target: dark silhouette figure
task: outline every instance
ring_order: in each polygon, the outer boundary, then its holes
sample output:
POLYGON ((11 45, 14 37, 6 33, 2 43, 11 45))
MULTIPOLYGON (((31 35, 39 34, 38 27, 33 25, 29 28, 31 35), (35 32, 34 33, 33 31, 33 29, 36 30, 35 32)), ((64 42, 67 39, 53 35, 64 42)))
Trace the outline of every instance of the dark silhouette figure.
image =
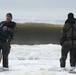
POLYGON ((70 53, 70 65, 73 69, 75 67, 75 63, 76 57, 75 58, 76 50, 76 19, 74 18, 74 14, 73 13, 69 13, 68 16, 68 18, 65 22, 65 24, 62 30, 60 41, 61 47, 62 45, 61 55, 60 64, 61 68, 65 68, 66 64, 66 61, 67 57, 69 51, 70 53))

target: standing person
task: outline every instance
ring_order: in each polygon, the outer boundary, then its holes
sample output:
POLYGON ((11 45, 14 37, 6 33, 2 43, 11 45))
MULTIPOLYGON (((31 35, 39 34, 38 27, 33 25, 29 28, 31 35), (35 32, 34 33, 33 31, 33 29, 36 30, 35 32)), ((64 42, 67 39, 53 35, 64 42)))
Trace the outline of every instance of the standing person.
POLYGON ((10 51, 11 46, 10 45, 11 41, 13 38, 13 36, 15 32, 16 27, 16 23, 12 21, 12 17, 13 18, 11 13, 7 13, 6 16, 6 21, 2 21, 0 24, 0 50, 2 51, 3 61, 3 68, 7 69, 8 68, 9 68, 8 62, 8 58, 10 51))
POLYGON ((73 13, 69 13, 68 16, 68 18, 65 22, 65 24, 63 28, 60 40, 60 43, 62 47, 61 54, 60 64, 61 68, 65 70, 66 62, 67 56, 70 51, 70 62, 71 70, 74 70, 75 68, 75 59, 76 45, 76 19, 74 18, 74 14, 73 13))

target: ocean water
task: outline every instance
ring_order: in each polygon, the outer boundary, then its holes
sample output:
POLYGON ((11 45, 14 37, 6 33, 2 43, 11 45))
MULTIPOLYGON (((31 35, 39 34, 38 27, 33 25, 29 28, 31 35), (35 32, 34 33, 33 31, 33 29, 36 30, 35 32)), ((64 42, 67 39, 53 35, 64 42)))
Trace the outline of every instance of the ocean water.
MULTIPOLYGON (((18 23, 23 23, 30 22, 43 23, 57 24, 64 24, 64 23, 66 19, 66 15, 65 14, 57 13, 53 12, 55 13, 47 12, 32 12, 28 11, 30 12, 25 11, 27 12, 23 11, 11 11, 11 12, 13 16, 13 21, 17 22, 18 23)), ((2 12, 1 10, 0 15, 0 21, 4 21, 6 17, 7 16, 5 16, 8 11, 4 11, 2 12)))
POLYGON ((18 23, 45 23, 54 24, 63 25, 65 21, 66 20, 40 20, 36 19, 34 20, 27 19, 29 20, 25 19, 14 19, 14 21, 16 21, 18 23))
MULTIPOLYGON (((65 21, 66 20, 52 20, 48 19, 50 20, 45 20, 33 19, 14 19, 12 20, 18 23, 45 23, 54 24, 63 25, 65 21)), ((0 19, 0 21, 4 21, 6 19, 0 19)))
POLYGON ((9 10, 11 11, 7 10, 3 10, 5 11, 1 11, 0 14, 0 21, 6 20, 5 19, 6 16, 5 16, 7 12, 11 12, 13 16, 13 20, 19 23, 31 22, 44 23, 57 24, 64 24, 64 23, 66 19, 67 14, 65 13, 58 12, 44 11, 16 11, 12 10, 14 11, 9 10))

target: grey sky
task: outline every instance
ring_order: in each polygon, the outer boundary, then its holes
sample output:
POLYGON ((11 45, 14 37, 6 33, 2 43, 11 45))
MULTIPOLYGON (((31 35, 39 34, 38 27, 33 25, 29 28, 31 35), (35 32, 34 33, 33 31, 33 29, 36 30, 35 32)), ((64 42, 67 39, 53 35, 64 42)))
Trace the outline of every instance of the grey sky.
POLYGON ((16 19, 18 15, 18 18, 24 18, 22 17, 30 18, 35 17, 33 18, 37 18, 40 17, 38 18, 44 17, 42 18, 47 18, 52 19, 49 17, 53 17, 53 19, 57 18, 58 16, 59 19, 63 18, 61 19, 65 19, 66 15, 70 12, 73 12, 76 16, 76 0, 0 0, 0 13, 2 18, 3 14, 5 14, 7 12, 12 12, 14 15, 16 19))
POLYGON ((5 9, 8 10, 6 9, 11 10, 9 9, 14 10, 38 10, 36 9, 41 10, 46 10, 44 11, 49 10, 62 9, 68 9, 66 10, 70 9, 69 10, 75 9, 76 5, 76 0, 1 0, 0 3, 0 9, 5 10, 5 9))

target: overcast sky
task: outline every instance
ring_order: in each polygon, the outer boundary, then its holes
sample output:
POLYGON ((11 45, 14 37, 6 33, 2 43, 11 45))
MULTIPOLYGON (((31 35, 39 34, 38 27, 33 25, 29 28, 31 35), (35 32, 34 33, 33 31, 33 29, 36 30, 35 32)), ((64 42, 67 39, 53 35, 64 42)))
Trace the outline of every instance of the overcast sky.
POLYGON ((66 17, 69 12, 73 12, 75 15, 76 17, 76 0, 0 0, 0 15, 1 15, 0 19, 5 17, 5 15, 8 11, 9 12, 13 13, 15 19, 21 18, 22 20, 22 18, 27 19, 27 18, 30 19, 34 18, 35 19, 44 19, 42 18, 50 20, 48 19, 63 19, 61 20, 66 19, 66 17))

